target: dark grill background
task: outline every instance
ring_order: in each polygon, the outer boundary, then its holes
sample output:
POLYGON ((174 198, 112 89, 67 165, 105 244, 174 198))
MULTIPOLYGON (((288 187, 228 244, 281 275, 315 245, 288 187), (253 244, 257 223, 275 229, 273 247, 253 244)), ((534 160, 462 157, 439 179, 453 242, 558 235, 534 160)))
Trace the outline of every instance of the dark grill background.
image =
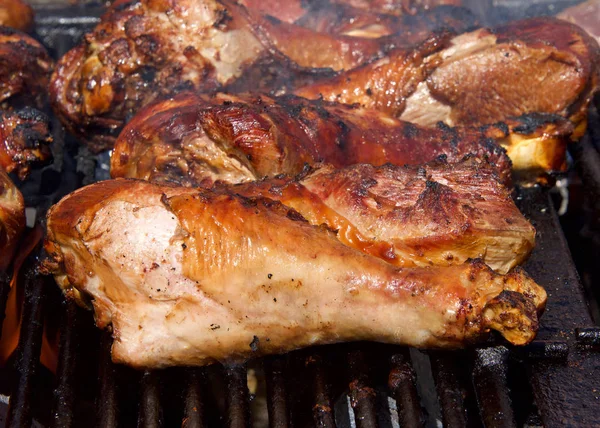
MULTIPOLYGON (((589 135, 570 148, 574 161, 570 179, 571 209, 562 219, 586 287, 582 287, 554 206, 558 194, 538 187, 516 189, 515 200, 538 230, 537 247, 524 269, 549 292, 549 302, 537 340, 523 349, 508 348, 493 339, 477 349, 453 352, 420 352, 413 349, 372 343, 355 343, 307 349, 254 361, 242 366, 170 369, 143 373, 110 362, 110 333, 96 330, 91 314, 63 300, 53 280, 35 273, 37 250, 22 271, 25 296, 20 344, 9 366, 0 371, 0 392, 11 396, 6 425, 12 427, 29 427, 33 419, 46 426, 157 427, 268 426, 275 427, 346 427, 435 426, 440 422, 450 427, 577 426, 600 426, 600 329, 596 328, 589 310, 597 311, 593 284, 597 284, 600 241, 600 119, 592 107, 589 135), (43 322, 61 324, 59 364, 56 377, 38 363, 43 322), (258 383, 251 394, 247 386, 247 375, 258 383)), ((62 196, 80 186, 106 177, 106 156, 94 157, 64 133, 56 122, 55 164, 37 173, 22 186, 28 206, 37 208, 39 218, 62 196)), ((103 7, 91 4, 59 7, 38 6, 37 35, 57 58, 69 49, 96 23, 103 7)), ((487 24, 533 14, 556 13, 558 7, 573 3, 540 1, 533 5, 512 1, 471 1, 472 7, 487 24)), ((0 278, 0 313, 4 313, 9 279, 0 278)))

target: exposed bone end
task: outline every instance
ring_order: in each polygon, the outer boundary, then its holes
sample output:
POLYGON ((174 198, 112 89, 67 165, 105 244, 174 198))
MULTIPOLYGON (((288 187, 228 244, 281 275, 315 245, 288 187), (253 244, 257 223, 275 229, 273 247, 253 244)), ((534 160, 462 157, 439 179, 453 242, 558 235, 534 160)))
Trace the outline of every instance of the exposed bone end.
POLYGON ((504 290, 501 294, 489 301, 484 309, 483 314, 484 324, 487 328, 498 331, 506 340, 515 345, 523 345, 527 344, 533 340, 537 332, 539 326, 538 317, 538 309, 531 298, 526 297, 524 294, 514 291, 504 290))
POLYGON ((505 276, 505 289, 511 291, 516 292, 521 294, 531 301, 533 302, 538 316, 542 314, 546 306, 547 296, 546 290, 535 282, 521 267, 516 267, 512 272, 505 276))

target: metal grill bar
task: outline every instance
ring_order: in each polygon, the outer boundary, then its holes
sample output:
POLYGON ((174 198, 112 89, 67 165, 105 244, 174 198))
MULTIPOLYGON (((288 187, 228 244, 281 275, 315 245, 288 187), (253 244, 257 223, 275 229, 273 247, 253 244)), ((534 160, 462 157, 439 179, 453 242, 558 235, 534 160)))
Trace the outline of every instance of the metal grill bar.
POLYGON ((514 416, 507 383, 507 367, 508 349, 504 347, 494 347, 492 348, 485 348, 476 350, 475 366, 473 372, 473 381, 482 419, 486 428, 502 428, 517 427, 514 416))
POLYGON ((411 363, 409 351, 407 348, 401 348, 398 352, 391 357, 391 368, 388 381, 388 386, 391 393, 396 402, 400 426, 403 427, 412 427, 421 426, 425 423, 416 386, 416 379, 414 370, 411 363))
POLYGON ((354 410, 356 424, 358 428, 373 428, 378 426, 376 411, 376 402, 375 404, 376 395, 375 391, 370 384, 369 374, 369 368, 364 351, 356 349, 349 352, 348 356, 348 360, 351 377, 350 386, 350 399, 351 405, 354 410))
POLYGON ((112 339, 109 332, 103 332, 101 341, 100 352, 100 359, 98 375, 100 386, 96 404, 97 408, 97 426, 103 428, 116 428, 118 425, 118 416, 119 414, 115 367, 111 359, 111 351, 112 339))
POLYGON ((600 355, 575 346, 575 329, 580 328, 591 327, 593 324, 575 267, 571 261, 569 250, 548 194, 536 188, 521 190, 517 200, 519 208, 533 223, 539 232, 536 239, 536 246, 524 269, 539 283, 544 285, 549 294, 546 311, 541 320, 541 326, 538 335, 539 340, 567 341, 570 349, 567 363, 541 360, 530 364, 532 376, 531 381, 533 392, 544 426, 562 426, 566 420, 578 426, 600 426, 600 415, 592 404, 583 407, 582 403, 598 403, 597 380, 600 376, 600 355))
POLYGON ((576 340, 581 344, 593 346, 600 346, 600 327, 591 327, 585 328, 576 329, 576 340))
POLYGON ((19 342, 16 352, 17 357, 16 361, 15 386, 12 390, 8 412, 7 427, 12 428, 22 427, 29 428, 32 423, 32 400, 33 384, 38 368, 42 341, 45 288, 44 278, 39 275, 34 265, 34 257, 30 256, 26 265, 25 298, 23 304, 21 331, 19 342))
POLYGON ((308 370, 307 376, 313 379, 314 403, 312 410, 314 423, 317 428, 335 428, 336 424, 333 411, 333 403, 331 399, 330 390, 326 375, 323 366, 321 354, 314 352, 306 358, 306 367, 308 370))
POLYGON ((51 427, 61 428, 65 428, 73 426, 74 420, 74 413, 76 386, 76 378, 78 362, 78 344, 81 324, 81 320, 79 314, 79 309, 73 300, 65 303, 65 310, 61 327, 61 331, 59 353, 59 360, 57 370, 58 385, 54 393, 54 401, 53 405, 51 427))
POLYGON ((158 372, 153 372, 147 371, 142 375, 141 384, 141 395, 138 419, 138 428, 158 428, 162 426, 162 412, 160 399, 159 378, 158 372))
POLYGON ((533 360, 545 359, 546 360, 564 360, 568 357, 569 349, 568 344, 563 341, 555 341, 535 340, 524 348, 513 350, 514 353, 533 360))
POLYGON ((456 366, 455 357, 447 353, 438 352, 430 353, 430 358, 432 370, 440 404, 444 426, 456 428, 467 427, 467 422, 464 401, 464 397, 465 393, 458 378, 458 369, 456 366))
MULTIPOLYGON (((589 132, 579 141, 568 145, 569 151, 575 161, 574 165, 578 172, 584 185, 584 190, 589 200, 594 206, 596 213, 600 213, 600 156, 599 149, 594 143, 600 142, 600 119, 598 111, 590 107, 588 116, 589 126, 589 132)), ((600 107, 600 97, 597 96, 596 105, 600 107)))
POLYGON ((245 365, 229 366, 225 368, 225 372, 227 388, 227 426, 230 428, 242 428, 250 426, 250 415, 248 399, 249 395, 247 384, 247 370, 245 365))
POLYGON ((201 428, 204 426, 203 421, 203 408, 201 387, 203 375, 199 369, 190 369, 186 371, 186 376, 188 380, 187 389, 185 399, 184 417, 182 423, 182 428, 201 428))
POLYGON ((264 364, 266 376, 267 396, 267 406, 269 418, 269 424, 270 428, 284 428, 289 426, 290 424, 285 385, 285 357, 274 357, 266 358, 264 364))
POLYGON ((158 380, 159 374, 156 372, 145 371, 141 380, 141 396, 138 417, 138 427, 155 428, 162 426, 162 421, 159 384, 158 380))

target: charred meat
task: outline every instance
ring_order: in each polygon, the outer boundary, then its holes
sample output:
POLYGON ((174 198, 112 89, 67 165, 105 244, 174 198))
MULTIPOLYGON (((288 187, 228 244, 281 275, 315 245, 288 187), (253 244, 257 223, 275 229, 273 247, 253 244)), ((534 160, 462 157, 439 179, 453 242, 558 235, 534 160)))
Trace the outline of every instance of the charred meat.
POLYGON ((296 175, 302 171, 305 164, 328 163, 336 167, 361 163, 379 164, 416 165, 431 161, 442 154, 451 162, 460 161, 467 153, 488 159, 497 169, 502 181, 508 183, 511 175, 511 163, 499 143, 505 146, 513 158, 514 169, 520 172, 559 169, 564 165, 566 140, 572 128, 559 118, 537 115, 484 127, 455 129, 444 126, 425 128, 406 122, 375 110, 290 96, 274 97, 249 94, 234 95, 218 94, 212 96, 194 93, 188 93, 148 106, 137 114, 118 137, 111 161, 112 177, 127 177, 189 185, 209 186, 217 180, 233 183, 255 180, 280 174, 296 175))
POLYGON ((7 172, 15 172, 22 180, 26 177, 32 166, 42 165, 50 161, 52 156, 49 145, 52 141, 52 136, 50 128, 50 119, 44 114, 34 108, 24 108, 17 110, 0 111, 0 138, 2 143, 0 147, 0 166, 7 172))
POLYGON ((113 177, 128 177, 190 185, 210 186, 216 180, 232 183, 251 181, 280 174, 294 175, 300 173, 306 164, 325 162, 337 167, 359 163, 378 165, 389 163, 400 165, 425 163, 443 154, 450 161, 458 161, 468 153, 486 157, 496 165, 503 180, 510 178, 510 162, 503 150, 484 135, 461 135, 449 128, 432 130, 420 128, 376 111, 317 101, 312 102, 298 97, 288 96, 275 98, 259 95, 226 95, 182 94, 174 98, 147 107, 130 122, 119 137, 111 161, 111 173, 113 177))
MULTIPOLYGON (((95 152, 111 148, 124 122, 141 107, 158 98, 188 89, 210 92, 225 86, 243 91, 261 89, 270 91, 280 89, 263 83, 260 74, 256 73, 259 79, 245 80, 246 86, 235 85, 237 80, 258 61, 276 61, 300 74, 299 80, 304 83, 303 75, 317 67, 345 69, 366 60, 377 58, 388 49, 391 41, 319 33, 300 26, 247 12, 243 6, 233 2, 225 4, 216 0, 194 0, 126 1, 122 0, 113 4, 94 31, 86 36, 83 44, 70 51, 60 60, 51 82, 50 93, 55 112, 70 131, 88 144, 95 152)), ((451 14, 448 20, 439 16, 439 24, 445 26, 454 23, 462 29, 461 18, 451 14)), ((292 70, 290 85, 283 85, 287 91, 298 86, 292 70)), ((434 19, 430 19, 427 25, 433 25, 434 19)))
POLYGON ((94 31, 86 36, 83 44, 68 52, 59 62, 52 78, 50 93, 55 112, 70 131, 88 143, 93 151, 100 151, 111 147, 125 120, 142 106, 163 95, 187 89, 213 90, 241 75, 244 66, 255 60, 264 49, 242 18, 231 15, 223 5, 215 0, 155 1, 138 1, 120 1, 113 4, 94 31))
POLYGON ((66 295, 93 306, 98 327, 112 326, 114 341, 111 353, 115 361, 138 367, 162 367, 176 365, 201 365, 287 351, 305 346, 354 340, 370 340, 428 348, 458 348, 480 340, 494 329, 515 345, 531 342, 538 327, 538 315, 546 301, 546 292, 520 270, 504 276, 495 273, 478 260, 450 267, 400 268, 342 244, 328 229, 311 225, 297 212, 267 198, 245 198, 228 193, 158 185, 136 180, 115 180, 102 182, 80 189, 67 197, 49 211, 46 269, 53 273, 66 295))
POLYGON ((42 164, 51 159, 51 153, 48 145, 52 140, 49 127, 50 119, 44 114, 34 108, 43 109, 47 103, 47 85, 54 64, 43 46, 27 35, 16 30, 0 26, 0 136, 2 143, 0 147, 0 166, 9 173, 15 171, 22 180, 27 175, 32 165, 42 164))
POLYGON ((45 48, 38 42, 29 36, 19 31, 5 27, 0 27, 0 101, 2 108, 26 106, 43 108, 47 101, 47 87, 53 67, 53 62, 45 48))
POLYGON ((511 23, 493 30, 480 29, 454 37, 447 33, 435 35, 416 49, 393 49, 385 57, 327 80, 295 91, 301 96, 360 105, 381 110, 420 125, 434 126, 440 121, 452 126, 463 124, 471 125, 492 123, 531 113, 557 114, 569 119, 577 125, 585 121, 587 107, 598 84, 599 44, 580 28, 564 21, 551 18, 536 18, 511 23))

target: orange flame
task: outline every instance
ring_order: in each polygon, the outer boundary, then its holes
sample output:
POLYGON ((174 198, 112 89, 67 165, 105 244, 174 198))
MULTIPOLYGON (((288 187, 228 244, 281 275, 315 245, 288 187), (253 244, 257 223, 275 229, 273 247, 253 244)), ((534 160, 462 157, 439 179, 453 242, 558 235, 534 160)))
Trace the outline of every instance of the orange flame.
MULTIPOLYGON (((24 284, 19 284, 18 279, 19 273, 22 266, 27 257, 35 248, 43 237, 43 229, 38 225, 28 233, 19 248, 13 264, 13 269, 8 298, 7 298, 5 319, 2 325, 2 333, 0 343, 0 365, 5 365, 17 347, 19 340, 21 328, 21 310, 24 297, 24 284)), ((53 335, 49 334, 45 324, 43 334, 40 360, 42 364, 55 373, 58 360, 58 333, 53 335)))

